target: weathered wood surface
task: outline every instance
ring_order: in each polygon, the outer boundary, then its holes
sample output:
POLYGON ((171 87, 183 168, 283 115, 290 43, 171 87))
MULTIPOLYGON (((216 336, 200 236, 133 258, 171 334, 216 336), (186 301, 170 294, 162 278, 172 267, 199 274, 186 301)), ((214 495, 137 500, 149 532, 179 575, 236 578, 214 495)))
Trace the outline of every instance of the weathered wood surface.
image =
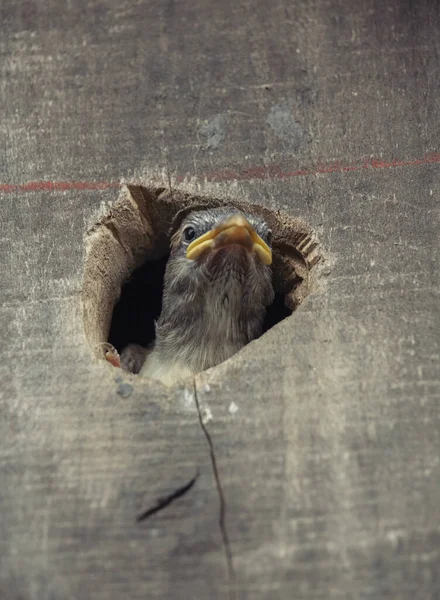
POLYGON ((279 0, 232 4, 203 0, 188 3, 92 1, 38 3, 3 0, 0 79, 2 105, 0 327, 3 360, 0 366, 0 597, 16 600, 226 598, 230 590, 219 521, 219 499, 207 443, 199 422, 191 387, 170 391, 133 379, 134 392, 126 399, 117 394, 116 371, 93 357, 84 336, 80 298, 84 263, 84 234, 118 193, 112 185, 120 180, 167 181, 166 166, 185 189, 233 195, 300 216, 315 226, 328 258, 317 292, 290 318, 222 366, 197 378, 198 401, 213 412, 207 427, 212 440, 226 504, 226 524, 236 576, 236 596, 243 599, 439 598, 440 592, 439 265, 439 152, 440 20, 437 2, 290 2, 279 0), (135 514, 188 481, 199 468, 200 476, 191 491, 143 524, 135 523, 135 514), (239 411, 228 411, 233 400, 239 411))

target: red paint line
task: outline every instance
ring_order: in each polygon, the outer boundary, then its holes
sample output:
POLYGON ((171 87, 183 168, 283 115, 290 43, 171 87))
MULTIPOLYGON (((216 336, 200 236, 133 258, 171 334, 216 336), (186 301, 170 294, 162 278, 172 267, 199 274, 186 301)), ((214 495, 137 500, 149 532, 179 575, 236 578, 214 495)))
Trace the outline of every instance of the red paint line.
POLYGON ((418 159, 386 161, 375 159, 367 160, 361 163, 345 164, 338 162, 320 165, 307 169, 300 169, 291 171, 283 170, 277 166, 270 165, 266 167, 251 167, 240 170, 232 170, 228 169, 220 170, 204 174, 204 177, 209 181, 217 182, 221 181, 240 180, 263 179, 285 179, 289 178, 322 174, 339 173, 369 169, 382 169, 415 166, 426 164, 436 164, 440 163, 440 153, 433 153, 418 159))
MULTIPOLYGON (((370 159, 359 163, 345 164, 340 161, 292 171, 282 169, 276 165, 247 167, 239 170, 229 169, 222 169, 200 174, 197 179, 214 182, 243 181, 258 179, 282 179, 323 174, 340 173, 370 169, 384 169, 415 166, 429 164, 440 164, 440 153, 433 153, 417 159, 385 161, 376 159, 370 159)), ((103 190, 120 187, 120 182, 90 181, 35 181, 22 184, 0 184, 0 193, 47 191, 80 191, 103 190)), ((185 176, 178 176, 175 180, 179 183, 185 180, 185 176)))

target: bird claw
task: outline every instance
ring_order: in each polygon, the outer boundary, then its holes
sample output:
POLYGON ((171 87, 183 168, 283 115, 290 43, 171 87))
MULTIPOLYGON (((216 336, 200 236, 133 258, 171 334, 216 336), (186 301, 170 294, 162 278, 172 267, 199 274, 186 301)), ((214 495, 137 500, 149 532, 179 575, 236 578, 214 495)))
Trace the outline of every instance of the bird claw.
POLYGON ((128 344, 123 350, 120 357, 120 361, 122 369, 131 373, 138 374, 142 367, 145 361, 148 351, 146 348, 138 344, 128 344))

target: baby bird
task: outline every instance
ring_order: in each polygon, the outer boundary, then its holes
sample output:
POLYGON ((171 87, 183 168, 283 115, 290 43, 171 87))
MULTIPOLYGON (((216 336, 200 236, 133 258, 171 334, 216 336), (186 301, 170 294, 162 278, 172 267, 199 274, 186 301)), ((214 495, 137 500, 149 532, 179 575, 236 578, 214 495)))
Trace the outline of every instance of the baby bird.
POLYGON ((159 380, 167 385, 223 362, 249 342, 261 335, 266 308, 273 302, 271 232, 266 223, 257 217, 240 211, 232 207, 222 207, 193 212, 188 215, 171 239, 171 251, 165 272, 162 310, 156 325, 156 338, 150 350, 133 344, 122 351, 121 360, 122 366, 134 372, 140 370, 141 376, 159 380))

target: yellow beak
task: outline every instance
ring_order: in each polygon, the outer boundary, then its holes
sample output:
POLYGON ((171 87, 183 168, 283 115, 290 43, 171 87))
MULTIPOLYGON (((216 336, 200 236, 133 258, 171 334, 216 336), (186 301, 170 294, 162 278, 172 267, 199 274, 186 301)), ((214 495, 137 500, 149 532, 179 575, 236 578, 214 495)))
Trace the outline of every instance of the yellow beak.
POLYGON ((220 225, 209 231, 192 242, 187 248, 186 257, 191 260, 195 260, 206 250, 210 248, 217 249, 233 244, 237 244, 245 247, 248 251, 256 254, 263 264, 268 265, 272 264, 272 254, 271 250, 261 237, 257 234, 255 230, 244 216, 240 214, 236 214, 220 224, 220 225))

